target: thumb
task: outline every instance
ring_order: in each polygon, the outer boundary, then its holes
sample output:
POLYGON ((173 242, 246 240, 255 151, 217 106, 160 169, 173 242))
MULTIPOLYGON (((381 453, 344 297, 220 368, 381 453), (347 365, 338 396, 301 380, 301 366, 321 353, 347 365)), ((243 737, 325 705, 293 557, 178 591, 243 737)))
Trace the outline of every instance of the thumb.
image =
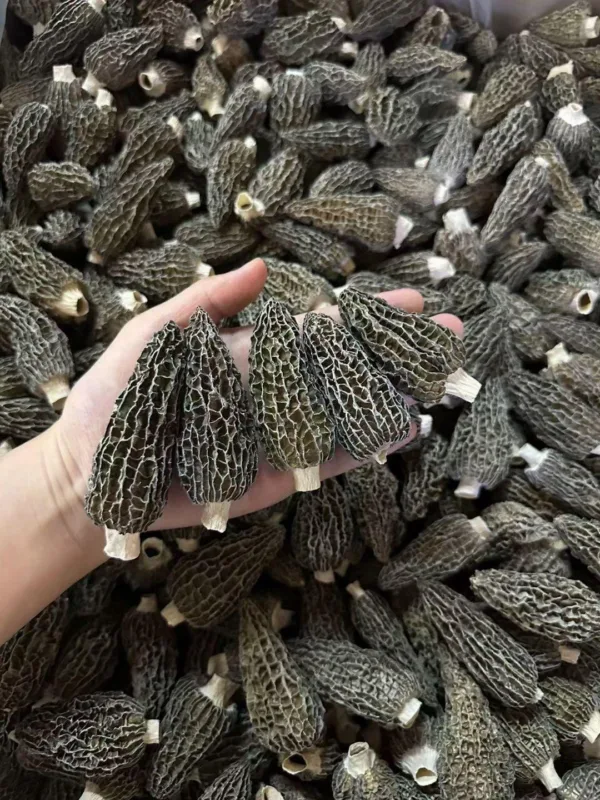
POLYGON ((255 299, 263 288, 267 275, 266 267, 262 259, 256 259, 235 270, 199 281, 169 300, 145 312, 125 325, 100 359, 84 377, 103 375, 105 384, 107 379, 121 389, 132 372, 143 348, 155 333, 170 321, 174 321, 181 326, 185 326, 196 309, 201 306, 217 324, 225 317, 234 315, 255 299))
POLYGON ((267 275, 267 269, 262 259, 254 259, 238 269, 198 281, 171 299, 147 311, 137 319, 140 328, 146 327, 150 335, 160 329, 169 321, 174 321, 181 326, 187 325, 192 314, 198 307, 202 307, 217 325, 225 318, 233 316, 255 299, 263 288, 267 275))

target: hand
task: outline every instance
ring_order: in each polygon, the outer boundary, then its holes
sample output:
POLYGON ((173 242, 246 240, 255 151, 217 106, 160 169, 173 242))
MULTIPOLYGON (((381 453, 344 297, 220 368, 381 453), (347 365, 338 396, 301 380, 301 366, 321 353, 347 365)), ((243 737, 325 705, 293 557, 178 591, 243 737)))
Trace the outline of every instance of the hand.
MULTIPOLYGON (((169 301, 146 312, 126 325, 102 357, 73 387, 59 421, 43 434, 17 448, 0 460, 0 603, 4 612, 0 616, 0 644, 72 584, 103 563, 104 531, 89 520, 84 511, 84 498, 95 450, 105 431, 115 400, 126 384, 145 343, 170 319, 185 327, 197 306, 202 306, 216 323, 238 312, 259 295, 266 278, 266 269, 262 261, 256 260, 241 269, 197 283, 169 301)), ((292 475, 274 470, 262 462, 257 480, 248 493, 231 507, 233 517, 271 505, 293 492, 292 475)), ((156 523, 155 529, 191 526, 199 523, 199 507, 192 505, 179 486, 174 483, 163 518, 156 523)), ((247 377, 247 362, 251 329, 226 330, 223 334, 243 375, 247 377)), ((384 295, 389 302, 408 311, 421 312, 423 302, 419 293, 412 290, 398 290, 384 295)), ((334 459, 322 466, 323 479, 343 472, 358 464, 339 449, 334 459)), ((461 335, 462 326, 458 318, 440 314, 436 319, 461 335)), ((337 315, 333 307, 326 312, 337 315)))
MULTIPOLYGON (((70 394, 58 426, 59 440, 65 463, 72 463, 82 504, 85 484, 90 473, 94 452, 104 432, 116 398, 125 385, 145 344, 167 321, 173 320, 181 326, 187 325, 192 314, 201 305, 218 325, 224 317, 232 316, 243 308, 259 294, 266 278, 266 269, 262 261, 256 259, 240 269, 196 283, 172 299, 144 313, 127 324, 101 358, 76 384, 70 394)), ((242 498, 232 504, 231 517, 246 514, 276 503, 294 491, 292 473, 278 472, 263 460, 256 482, 242 498)), ((193 505, 179 485, 174 482, 164 514, 154 526, 154 530, 199 525, 199 507, 193 505)), ((222 334, 244 379, 247 379, 251 327, 224 330, 222 334)), ((422 311, 423 302, 419 292, 407 289, 386 293, 385 298, 390 302, 409 311, 422 311)), ((325 478, 342 473, 359 464, 339 448, 334 458, 321 467, 321 476, 325 478)), ((461 334, 462 326, 458 319, 450 315, 440 315, 437 320, 461 334)), ((338 318, 336 306, 323 311, 338 318)))

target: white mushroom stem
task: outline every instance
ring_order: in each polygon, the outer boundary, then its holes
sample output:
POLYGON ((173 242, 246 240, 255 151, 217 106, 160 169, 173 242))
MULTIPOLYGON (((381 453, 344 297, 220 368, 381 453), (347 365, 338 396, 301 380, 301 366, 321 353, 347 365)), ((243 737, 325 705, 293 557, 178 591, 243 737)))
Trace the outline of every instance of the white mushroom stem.
POLYGON ((169 563, 172 559, 172 555, 169 549, 163 540, 157 537, 149 537, 142 542, 141 549, 141 559, 143 568, 147 571, 154 571, 169 563))
POLYGON ((420 786, 426 786, 433 785, 438 779, 437 763, 439 754, 435 748, 428 744, 422 744, 408 750, 402 755, 401 762, 402 768, 411 775, 414 781, 420 786))
POLYGON ((415 160, 414 165, 415 169, 425 170, 428 165, 430 160, 430 156, 421 156, 415 160))
POLYGON ((143 595, 138 604, 136 610, 141 613, 156 613, 158 610, 158 603, 156 595, 152 594, 143 595))
POLYGON ((144 743, 148 745, 154 744, 158 744, 160 741, 160 721, 157 719, 147 720, 147 725, 146 732, 144 736, 144 743))
POLYGON ((560 74, 568 74, 572 75, 574 71, 574 63, 571 59, 570 61, 552 68, 547 75, 547 79, 551 79, 555 77, 560 74))
POLYGON ((119 289, 116 293, 120 304, 123 308, 134 313, 138 313, 145 310, 148 302, 146 296, 136 290, 124 290, 119 289))
POLYGON ((486 541, 493 537, 492 532, 482 517, 478 516, 469 520, 469 524, 478 537, 482 541, 486 541))
POLYGON ((45 30, 46 26, 46 24, 41 22, 36 22, 32 27, 32 33, 33 37, 37 37, 38 36, 45 30))
POLYGON ((95 10, 98 14, 102 14, 102 13, 106 4, 106 0, 86 0, 93 10, 95 10))
POLYGON ((280 601, 278 601, 271 614, 271 627, 275 632, 279 632, 290 625, 293 621, 294 613, 292 610, 283 608, 280 601))
POLYGON ((100 788, 95 784, 90 782, 85 784, 84 791, 78 800, 104 800, 104 797, 101 793, 100 788))
POLYGON ((436 285, 441 281, 454 276, 456 273, 456 269, 450 260, 446 258, 437 256, 432 256, 427 259, 427 266, 430 276, 431 281, 436 285))
POLYGON ((568 352, 564 344, 562 342, 546 352, 547 363, 549 368, 551 369, 558 365, 568 362, 573 358, 568 352))
POLYGON ((185 202, 189 210, 193 210, 201 205, 201 196, 199 192, 193 191, 185 191, 184 196, 185 202))
POLYGON ((421 701, 416 698, 410 698, 400 710, 397 717, 402 727, 408 728, 412 726, 416 720, 419 714, 422 705, 421 701))
POLYGON ((222 652, 213 655, 208 659, 206 671, 209 676, 217 675, 221 677, 226 677, 229 673, 229 666, 226 653, 222 652))
POLYGON ((217 58, 223 55, 228 48, 230 43, 230 38, 223 34, 219 34, 212 39, 211 46, 212 50, 214 54, 217 58))
POLYGON ((344 768, 349 775, 354 778, 359 778, 372 769, 375 763, 376 757, 375 751, 370 748, 368 744, 362 742, 351 745, 344 760, 344 768))
POLYGON ((174 602, 170 602, 166 607, 161 610, 161 615, 170 627, 175 627, 181 624, 185 621, 185 617, 178 609, 174 602))
POLYGON ((557 117, 569 125, 575 127, 589 122, 589 117, 584 113, 582 105, 578 103, 571 103, 557 111, 557 117))
POLYGON ((171 128, 177 139, 180 140, 183 138, 183 126, 181 122, 177 116, 173 115, 168 118, 166 122, 167 126, 171 128))
POLYGON ((124 561, 129 561, 134 560, 139 557, 141 548, 140 533, 121 533, 117 530, 105 528, 105 542, 104 553, 109 557, 124 561))
POLYGON ((427 438, 430 436, 433 429, 433 419, 431 415, 426 414, 422 415, 419 415, 420 424, 419 433, 420 438, 427 438))
POLYGON ((176 538, 176 543, 179 550, 184 553, 191 553, 197 551, 199 548, 199 543, 197 539, 192 539, 176 538))
POLYGON ((341 46, 340 51, 340 55, 349 57, 353 59, 358 55, 358 43, 354 42, 344 42, 341 46))
POLYGON ((475 92, 464 91, 459 93, 456 103, 458 109, 465 112, 469 112, 471 109, 476 96, 475 92))
POLYGON ((183 48, 186 50, 199 51, 202 49, 204 42, 204 38, 201 26, 198 25, 188 28, 183 37, 183 48))
POLYGON ((295 489, 298 492, 303 492, 314 491, 320 488, 321 483, 319 466, 314 466, 301 469, 293 469, 293 473, 295 489))
POLYGON ((88 251, 87 260, 89 262, 96 265, 100 265, 104 264, 104 258, 99 252, 94 250, 88 251))
POLYGON ((544 695, 543 691, 541 689, 537 688, 535 693, 534 696, 534 703, 537 702, 541 701, 543 699, 544 695))
POLYGON ((166 83, 155 66, 150 66, 138 74, 138 82, 140 86, 149 97, 156 98, 162 96, 166 90, 166 83))
POLYGON ((443 215, 444 228, 449 232, 457 234, 460 233, 470 232, 474 229, 465 208, 459 208, 457 209, 452 209, 443 215))
POLYGON ((99 89, 96 95, 95 101, 95 105, 99 108, 106 107, 112 107, 114 103, 114 97, 108 90, 104 89, 99 89))
POLYGON ((222 104, 222 96, 214 94, 204 99, 200 104, 200 108, 207 113, 209 117, 221 116, 224 112, 224 107, 222 104))
POLYGON ((558 647, 561 660, 567 663, 572 664, 577 664, 581 651, 577 648, 572 647, 565 645, 561 645, 558 647))
POLYGON ((477 499, 483 486, 476 478, 470 476, 466 476, 461 478, 459 485, 455 489, 454 493, 456 497, 467 499, 477 499))
POLYGON ((600 455, 600 445, 598 445, 592 450, 590 454, 593 455, 600 455))
POLYGON ((254 800, 284 800, 284 799, 280 792, 273 786, 266 785, 259 787, 254 800))
POLYGON ((53 82, 59 82, 72 83, 76 78, 73 69, 72 65, 68 64, 66 65, 58 65, 53 67, 53 82))
POLYGON ((581 732, 584 737, 591 743, 594 743, 600 734, 600 711, 594 711, 586 724, 582 727, 581 732))
POLYGON ((220 708, 224 708, 228 705, 231 698, 238 688, 238 685, 226 678, 216 674, 214 674, 208 683, 204 685, 200 691, 205 696, 216 706, 220 708))
POLYGON ((201 509, 200 516, 201 522, 208 530, 212 530, 222 532, 226 531, 230 511, 231 501, 218 503, 208 503, 201 509))
POLYGON ((286 773, 293 775, 299 775, 308 772, 314 774, 318 774, 321 770, 322 765, 321 748, 315 747, 300 753, 299 752, 293 753, 288 756, 282 761, 281 766, 286 773))
POLYGON ((462 398, 464 401, 472 403, 476 398, 481 388, 481 383, 474 378, 468 375, 466 371, 460 368, 448 376, 446 384, 446 394, 462 398))
POLYGON ((449 187, 444 183, 440 183, 436 188, 434 192, 433 205, 438 206, 444 204, 448 200, 450 192, 449 191, 449 187))
POLYGON ((541 782, 549 792, 562 786, 562 781, 560 777, 557 773, 552 759, 551 759, 541 767, 537 774, 538 777, 541 782))
POLYGON ((325 571, 315 571, 313 574, 316 581, 327 584, 335 583, 335 576, 334 571, 330 569, 325 571))
POLYGON ((240 192, 237 197, 234 204, 234 213, 246 222, 264 215, 265 208, 263 203, 246 192, 240 192))
POLYGON ((94 97, 98 94, 99 90, 103 88, 103 86, 100 82, 92 73, 88 73, 82 85, 82 89, 90 95, 94 97))
POLYGON ((590 289, 585 289, 577 292, 574 296, 569 304, 569 308, 574 312, 583 316, 586 316, 592 313, 596 304, 598 297, 598 292, 590 289))
POLYGON ((359 581, 354 581, 356 582, 351 583, 346 586, 346 590, 351 596, 354 600, 358 600, 365 594, 365 590, 363 589, 359 581))
POLYGON ((582 25, 582 34, 583 38, 588 40, 596 38, 600 35, 600 24, 598 16, 590 16, 585 19, 582 25))
POLYGON ((378 464, 385 464, 387 461, 387 448, 375 453, 372 457, 373 461, 378 464))
POLYGON ((70 390, 69 382, 65 375, 59 375, 52 378, 40 385, 40 389, 46 398, 49 404, 57 411, 62 410, 63 407, 70 390))
POLYGON ((196 264, 195 270, 195 275, 198 280, 204 279, 210 277, 214 275, 214 269, 208 264, 201 261, 196 264))
POLYGON ((271 85, 269 83, 266 79, 259 75, 256 75, 252 82, 252 85, 255 91, 258 93, 262 100, 266 101, 270 98, 272 91, 271 85))
POLYGON ((523 459, 527 464, 529 469, 536 470, 543 464, 547 457, 547 451, 541 451, 529 444, 525 444, 519 449, 518 453, 521 459, 523 459))
POLYGON ((399 249, 402 244, 414 226, 414 221, 405 215, 401 215, 397 218, 393 245, 395 249, 399 249))
POLYGON ((64 317, 81 320, 85 318, 89 312, 89 304, 82 291, 78 286, 71 286, 64 289, 54 306, 54 311, 64 317))

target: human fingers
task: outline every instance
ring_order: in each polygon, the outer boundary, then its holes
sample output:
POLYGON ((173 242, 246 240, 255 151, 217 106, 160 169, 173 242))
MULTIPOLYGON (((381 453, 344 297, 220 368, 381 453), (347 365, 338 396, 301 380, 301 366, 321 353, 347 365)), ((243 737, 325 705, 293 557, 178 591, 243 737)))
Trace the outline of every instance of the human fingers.
MULTIPOLYGON (((251 326, 223 330, 222 332, 232 353, 237 366, 241 373, 244 380, 247 380, 248 368, 248 360, 250 349, 251 326)), ((420 293, 413 289, 400 289, 382 293, 380 296, 394 306, 413 313, 419 313, 423 308, 423 299, 420 293)), ((340 318, 338 305, 324 305, 318 309, 318 313, 326 314, 339 322, 340 318)), ((306 314, 296 315, 297 323, 301 325, 306 314)))
POLYGON ((262 289, 267 275, 265 264, 261 259, 256 259, 236 270, 199 281, 169 300, 145 312, 128 323, 119 333, 108 349, 84 377, 86 383, 100 380, 107 390, 115 386, 120 391, 133 370, 141 352, 154 333, 161 329, 168 321, 174 321, 181 326, 187 325, 191 316, 197 308, 202 307, 217 324, 225 317, 234 315, 255 299, 262 289))
POLYGON ((452 314, 443 313, 433 316, 431 319, 441 325, 443 325, 451 330, 458 336, 462 338, 464 334, 464 326, 462 322, 459 318, 452 314))

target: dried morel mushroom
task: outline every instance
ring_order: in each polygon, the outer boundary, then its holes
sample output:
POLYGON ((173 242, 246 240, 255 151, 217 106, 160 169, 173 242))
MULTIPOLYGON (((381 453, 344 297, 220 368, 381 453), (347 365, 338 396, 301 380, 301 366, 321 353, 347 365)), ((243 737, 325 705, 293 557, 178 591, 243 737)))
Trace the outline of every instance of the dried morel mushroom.
POLYGON ((169 574, 167 589, 172 602, 161 612, 170 625, 177 625, 185 620, 193 627, 207 627, 223 621, 234 612, 240 599, 249 594, 265 566, 272 561, 283 544, 285 529, 278 524, 263 524, 239 531, 232 530, 225 535, 203 545, 179 559, 169 574))
POLYGON ((158 749, 154 754, 149 768, 146 787, 159 800, 169 798, 183 786, 195 765, 212 746, 230 730, 236 715, 236 707, 228 704, 237 687, 230 681, 215 674, 206 684, 199 674, 191 673, 178 681, 170 696, 161 722, 162 734, 158 749))
POLYGON ((178 423, 177 412, 180 396, 184 348, 183 334, 175 323, 169 322, 152 338, 139 357, 134 373, 117 399, 103 438, 96 451, 86 497, 86 511, 93 521, 106 529, 108 554, 125 559, 136 558, 140 550, 140 534, 159 518, 165 506, 172 477, 178 423))
POLYGON ((386 376, 368 362, 368 356, 363 348, 346 329, 325 315, 311 313, 304 320, 303 339, 311 368, 328 406, 335 425, 337 441, 357 460, 375 459, 380 462, 385 461, 385 455, 391 444, 403 441, 409 433, 410 420, 408 410, 402 397, 386 376), (355 386, 361 386, 361 396, 354 396, 355 386))
POLYGON ((177 465, 180 482, 193 503, 204 505, 201 521, 208 529, 225 531, 231 502, 242 496, 254 482, 258 468, 258 459, 254 423, 239 372, 227 347, 207 313, 199 308, 193 315, 185 333, 187 351, 185 365, 183 404, 177 450, 177 465))
POLYGON ((479 384, 468 376, 462 368, 464 361, 464 350, 459 338, 447 329, 421 315, 405 312, 390 305, 384 300, 372 297, 356 290, 350 289, 340 294, 339 305, 342 319, 369 353, 379 368, 392 377, 404 391, 422 401, 437 403, 446 394, 456 394, 472 402, 477 395, 479 384))
POLYGON ((45 397, 50 405, 57 410, 61 409, 69 390, 69 382, 74 370, 73 361, 66 335, 60 330, 56 323, 33 305, 25 300, 9 295, 0 295, 0 329, 7 338, 14 352, 16 365, 29 390, 35 395, 45 397))
POLYGON ((316 691, 295 662, 278 633, 272 630, 268 620, 258 605, 251 600, 247 600, 241 605, 240 626, 240 660, 248 710, 256 735, 267 748, 281 754, 286 754, 303 751, 321 740, 325 733, 324 708, 316 691))
POLYGON ((342 487, 334 477, 323 482, 317 490, 301 495, 298 501, 292 527, 291 545, 295 558, 302 566, 313 571, 318 580, 330 583, 334 581, 333 571, 340 566, 348 554, 353 538, 353 526, 349 502, 342 487))
POLYGON ((464 514, 455 514, 443 517, 430 525, 413 540, 388 564, 384 566, 379 575, 378 584, 385 591, 396 591, 420 579, 441 580, 479 561, 493 542, 494 534, 480 516, 469 520, 464 514))
POLYGON ((68 704, 34 711, 17 726, 15 733, 18 740, 18 754, 23 765, 35 764, 37 768, 51 774, 57 772, 73 778, 99 778, 110 775, 117 769, 138 763, 144 756, 147 745, 159 742, 159 720, 145 720, 143 706, 121 692, 105 692, 96 694, 83 695, 72 700, 68 704))
POLYGON ((290 652, 325 700, 341 705, 351 713, 359 715, 383 725, 411 727, 419 712, 422 703, 418 698, 421 692, 419 676, 379 651, 360 648, 350 642, 308 639, 295 639, 289 646, 290 652))
POLYGON ((299 327, 291 312, 280 302, 269 298, 258 316, 252 336, 249 360, 250 366, 249 383, 260 442, 271 465, 282 471, 293 470, 296 489, 300 491, 310 491, 320 487, 319 466, 334 455, 334 424, 327 410, 309 366, 299 327))
POLYGON ((385 564, 389 559, 391 552, 403 534, 402 513, 396 498, 399 488, 398 480, 386 466, 373 463, 369 463, 347 473, 345 480, 346 491, 355 525, 359 535, 366 545, 371 548, 378 561, 385 564))
POLYGON ((550 574, 538 573, 529 574, 507 570, 490 569, 476 572, 471 579, 471 586, 479 597, 523 629, 538 634, 561 644, 582 644, 593 638, 600 612, 600 598, 580 581, 550 574))
POLYGON ((445 690, 446 708, 440 758, 440 780, 444 797, 466 798, 474 790, 482 797, 501 797, 511 790, 514 780, 514 767, 507 752, 500 729, 492 715, 488 702, 480 688, 460 664, 446 653, 442 659, 445 690))
POLYGON ((537 702, 542 694, 537 685, 537 670, 533 658, 494 622, 458 593, 440 584, 421 582, 419 586, 427 615, 440 633, 451 652, 468 670, 471 675, 494 697, 508 707, 519 707, 537 702))

